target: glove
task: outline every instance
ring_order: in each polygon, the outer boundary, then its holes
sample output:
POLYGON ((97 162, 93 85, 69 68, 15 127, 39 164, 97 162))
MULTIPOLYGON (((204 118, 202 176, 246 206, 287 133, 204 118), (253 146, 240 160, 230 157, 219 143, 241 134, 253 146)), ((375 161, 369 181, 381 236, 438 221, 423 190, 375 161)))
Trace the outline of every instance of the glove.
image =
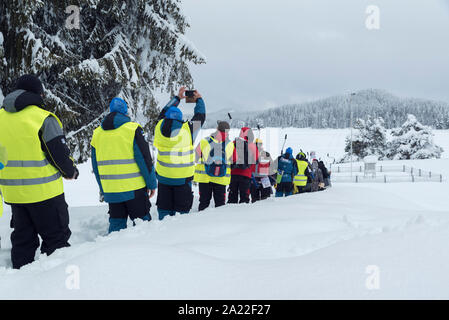
POLYGON ((99 195, 99 200, 102 204, 104 201, 104 194, 100 192, 99 195))
POLYGON ((73 177, 74 181, 75 180, 79 177, 79 171, 76 167, 75 169, 75 173, 73 177))

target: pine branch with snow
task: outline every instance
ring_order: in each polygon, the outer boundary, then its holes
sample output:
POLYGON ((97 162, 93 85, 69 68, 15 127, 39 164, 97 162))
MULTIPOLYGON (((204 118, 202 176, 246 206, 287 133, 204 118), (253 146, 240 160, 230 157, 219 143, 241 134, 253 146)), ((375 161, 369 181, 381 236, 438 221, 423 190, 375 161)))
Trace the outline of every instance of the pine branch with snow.
POLYGON ((407 118, 406 122, 399 128, 393 130, 392 133, 393 140, 389 143, 388 152, 388 158, 396 160, 409 159, 423 159, 440 158, 442 153, 444 150, 440 147, 434 144, 432 131, 430 127, 422 125, 416 118, 415 116, 410 114, 407 118))
POLYGON ((141 123, 148 133, 154 128, 160 102, 156 99, 161 93, 174 94, 178 85, 194 85, 189 69, 189 63, 205 63, 205 58, 184 35, 189 25, 181 9, 181 0, 163 0, 59 1, 53 0, 23 1, 5 0, 0 5, 0 52, 0 88, 5 95, 12 89, 15 79, 26 73, 38 74, 44 85, 46 107, 57 114, 63 121, 68 132, 69 142, 77 161, 85 161, 89 156, 89 142, 93 127, 97 126, 113 97, 120 96, 128 102, 130 114, 133 119, 141 123), (80 29, 65 29, 66 9, 68 5, 79 5, 81 14, 80 29))

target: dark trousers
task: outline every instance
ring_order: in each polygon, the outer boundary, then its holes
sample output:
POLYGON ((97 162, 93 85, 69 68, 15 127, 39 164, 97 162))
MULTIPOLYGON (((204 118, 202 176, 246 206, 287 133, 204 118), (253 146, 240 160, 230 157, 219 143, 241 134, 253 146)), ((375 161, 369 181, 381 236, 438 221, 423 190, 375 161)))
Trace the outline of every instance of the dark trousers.
POLYGON ((126 229, 128 216, 131 220, 140 219, 148 221, 151 220, 150 211, 151 205, 146 188, 135 190, 135 198, 124 202, 116 203, 109 203, 109 210, 110 220, 109 233, 123 229, 126 229))
POLYGON ((249 197, 250 193, 251 180, 252 179, 247 177, 238 175, 232 175, 231 178, 230 188, 229 195, 228 203, 249 203, 250 201, 249 197), (240 202, 239 199, 239 195, 240 197, 240 202))
POLYGON ((184 213, 188 213, 191 209, 193 204, 193 195, 191 181, 183 185, 178 186, 166 185, 159 182, 158 185, 158 191, 157 204, 159 215, 159 219, 162 220, 166 215, 174 216, 176 212, 184 213))
POLYGON ((40 244, 39 235, 42 239, 41 253, 50 255, 57 249, 70 246, 68 242, 71 235, 69 227, 69 219, 68 206, 65 200, 64 194, 63 194, 42 202, 30 204, 11 204, 12 214, 11 226, 14 230, 11 235, 12 248, 11 253, 12 264, 14 269, 20 269, 21 267, 34 261, 35 253, 40 244))
POLYGON ((226 186, 214 183, 199 183, 199 190, 200 198, 199 211, 204 210, 209 207, 212 197, 214 197, 215 207, 219 207, 225 205, 226 199, 226 186))
POLYGON ((265 188, 262 187, 262 185, 257 185, 256 187, 253 183, 251 186, 251 198, 253 203, 257 201, 264 200, 270 197, 272 192, 271 187, 265 188))
POLYGON ((290 196, 293 192, 293 183, 291 182, 282 182, 278 184, 276 188, 276 197, 290 196))

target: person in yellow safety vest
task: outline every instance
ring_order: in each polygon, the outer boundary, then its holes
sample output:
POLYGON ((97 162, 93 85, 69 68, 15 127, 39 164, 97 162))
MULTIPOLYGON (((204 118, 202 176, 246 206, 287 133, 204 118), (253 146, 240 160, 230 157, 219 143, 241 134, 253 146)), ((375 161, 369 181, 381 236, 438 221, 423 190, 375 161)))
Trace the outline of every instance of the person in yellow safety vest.
POLYGON ((11 235, 11 241, 12 245, 11 256, 13 268, 18 269, 25 265, 34 261, 35 252, 39 245, 39 235, 42 239, 41 253, 49 255, 60 248, 69 246, 70 235, 68 206, 65 200, 62 177, 68 180, 77 179, 79 173, 70 154, 63 131, 62 124, 56 115, 44 109, 43 94, 44 90, 41 82, 35 75, 24 75, 18 79, 15 90, 4 98, 3 107, 0 111, 0 144, 6 148, 8 153, 8 162, 6 167, 0 171, 0 186, 6 203, 11 205, 12 211, 12 218, 11 225, 14 230, 11 235))
POLYGON ((195 172, 194 181, 199 183, 200 202, 199 207, 199 212, 209 207, 212 197, 214 197, 215 207, 219 207, 225 205, 226 201, 226 186, 230 185, 231 175, 231 166, 234 149, 234 144, 229 140, 228 133, 230 129, 229 123, 225 121, 218 122, 217 131, 210 136, 201 140, 196 149, 196 154, 200 162, 196 165, 195 172))
POLYGON ((182 113, 178 106, 181 100, 185 98, 185 87, 181 87, 179 91, 178 95, 171 99, 169 103, 163 108, 159 116, 154 135, 154 145, 158 151, 156 169, 156 173, 158 181, 158 191, 157 204, 160 221, 168 215, 174 216, 177 211, 183 214, 189 213, 193 204, 192 182, 195 170, 195 161, 194 142, 196 137, 205 121, 205 104, 199 92, 195 90, 194 97, 196 104, 194 111, 194 115, 191 121, 184 122, 182 113))
POLYGON ((128 217, 133 221, 138 218, 147 221, 151 220, 150 211, 151 205, 149 198, 154 196, 157 185, 154 167, 148 143, 145 139, 142 127, 128 117, 128 105, 123 99, 116 97, 110 103, 110 112, 103 120, 101 126, 95 129, 91 143, 91 158, 93 170, 100 189, 100 193, 109 205, 109 233, 127 228, 128 217))
MULTIPOLYGON (((7 163, 7 152, 6 148, 1 145, 0 146, 0 170, 1 170, 6 167, 7 163)), ((0 189, 0 217, 2 216, 3 212, 3 199, 2 194, 0 189)))
POLYGON ((298 173, 294 178, 294 184, 298 191, 298 193, 303 193, 307 191, 307 186, 310 174, 309 168, 309 164, 307 160, 306 155, 302 152, 300 152, 296 157, 297 165, 298 169, 298 173))

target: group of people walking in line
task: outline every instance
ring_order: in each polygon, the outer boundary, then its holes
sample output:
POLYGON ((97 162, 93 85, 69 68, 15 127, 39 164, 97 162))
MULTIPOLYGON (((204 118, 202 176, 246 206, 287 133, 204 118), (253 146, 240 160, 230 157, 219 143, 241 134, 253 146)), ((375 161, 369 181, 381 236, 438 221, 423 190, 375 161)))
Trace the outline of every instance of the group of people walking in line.
MULTIPOLYGON (((153 143, 158 152, 155 166, 143 128, 129 118, 127 102, 120 98, 113 98, 109 106, 110 112, 103 120, 100 126, 94 130, 91 142, 91 162, 101 197, 109 206, 109 233, 127 228, 128 219, 151 220, 150 201, 158 189, 156 205, 160 220, 177 213, 186 214, 190 212, 194 199, 192 184, 199 184, 199 212, 208 208, 213 197, 216 208, 225 205, 228 193, 227 203, 250 203, 270 198, 274 185, 277 197, 321 190, 330 185, 330 174, 323 164, 315 159, 310 164, 302 150, 295 158, 291 147, 275 160, 264 149, 262 140, 255 138, 251 128, 245 127, 241 129, 239 137, 232 141, 229 136, 230 124, 225 121, 218 122, 216 131, 204 139, 195 147, 194 142, 206 118, 205 102, 198 91, 194 92, 195 105, 193 118, 189 121, 183 121, 183 115, 178 106, 185 96, 184 86, 160 112, 155 130, 153 143)), ((68 207, 65 200, 62 179, 77 180, 79 173, 66 142, 62 123, 55 114, 45 110, 42 81, 32 75, 24 75, 18 79, 15 89, 5 97, 0 114, 0 188, 5 201, 12 209, 11 259, 13 268, 19 268, 34 261, 35 253, 40 245, 39 235, 42 240, 41 253, 50 255, 57 249, 69 246, 70 231, 68 207)))

